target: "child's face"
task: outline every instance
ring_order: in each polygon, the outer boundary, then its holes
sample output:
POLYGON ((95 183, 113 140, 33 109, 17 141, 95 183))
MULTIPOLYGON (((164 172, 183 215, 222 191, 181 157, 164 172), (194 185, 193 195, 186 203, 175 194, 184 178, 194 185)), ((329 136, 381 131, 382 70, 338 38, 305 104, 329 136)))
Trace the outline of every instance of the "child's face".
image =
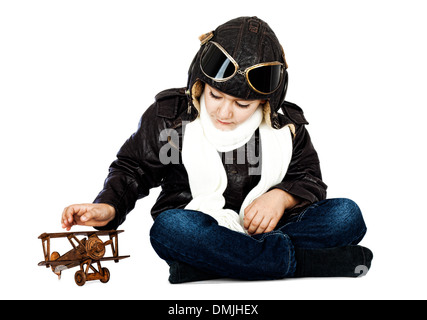
POLYGON ((206 108, 211 120, 216 128, 225 131, 232 130, 240 124, 244 122, 251 117, 261 103, 265 102, 262 100, 242 100, 226 94, 206 84, 205 86, 204 93, 206 108))

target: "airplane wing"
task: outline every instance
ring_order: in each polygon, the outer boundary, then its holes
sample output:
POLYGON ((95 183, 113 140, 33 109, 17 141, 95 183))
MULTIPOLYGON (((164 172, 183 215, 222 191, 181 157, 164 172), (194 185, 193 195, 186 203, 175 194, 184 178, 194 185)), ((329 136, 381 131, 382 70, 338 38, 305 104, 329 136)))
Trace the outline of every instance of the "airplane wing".
POLYGON ((67 237, 70 235, 75 235, 90 236, 92 235, 105 236, 117 234, 124 232, 124 230, 110 230, 106 231, 84 231, 72 232, 52 233, 44 233, 39 236, 38 239, 52 238, 56 238, 67 237))

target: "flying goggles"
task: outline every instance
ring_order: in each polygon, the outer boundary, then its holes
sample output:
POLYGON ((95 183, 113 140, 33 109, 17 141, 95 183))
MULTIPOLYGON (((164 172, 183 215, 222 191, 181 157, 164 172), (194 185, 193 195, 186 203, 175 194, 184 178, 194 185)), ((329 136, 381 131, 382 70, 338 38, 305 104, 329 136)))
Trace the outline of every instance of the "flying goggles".
POLYGON ((224 48, 219 44, 209 40, 201 56, 200 65, 202 72, 209 78, 217 82, 224 82, 232 78, 237 74, 245 76, 246 80, 249 85, 255 92, 266 95, 272 93, 279 88, 284 72, 284 64, 279 62, 272 62, 262 63, 249 67, 242 71, 238 64, 224 48))

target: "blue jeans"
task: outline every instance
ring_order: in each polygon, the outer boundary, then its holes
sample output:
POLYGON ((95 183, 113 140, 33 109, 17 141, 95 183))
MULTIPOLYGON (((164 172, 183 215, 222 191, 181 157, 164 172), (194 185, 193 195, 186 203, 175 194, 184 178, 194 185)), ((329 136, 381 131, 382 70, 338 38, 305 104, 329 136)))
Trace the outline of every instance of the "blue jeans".
POLYGON ((168 262, 176 261, 185 263, 198 269, 224 277, 249 280, 279 279, 293 276, 296 268, 295 252, 294 247, 310 249, 339 247, 358 244, 366 233, 366 227, 360 210, 356 203, 348 199, 328 199, 313 204, 298 215, 283 218, 276 229, 272 232, 251 236, 230 230, 217 224, 216 220, 202 212, 179 209, 168 210, 159 215, 151 228, 150 237, 153 248, 160 257, 168 262))

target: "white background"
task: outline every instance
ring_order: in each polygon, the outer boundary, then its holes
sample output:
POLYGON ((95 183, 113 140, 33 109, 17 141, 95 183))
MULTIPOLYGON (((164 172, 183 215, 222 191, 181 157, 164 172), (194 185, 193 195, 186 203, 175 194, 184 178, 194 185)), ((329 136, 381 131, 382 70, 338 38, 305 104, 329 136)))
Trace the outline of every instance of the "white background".
MULTIPOLYGON (((426 186, 425 123, 427 62, 425 6, 423 1, 410 0, 306 1, 135 1, 0 1, 0 168, 1 230, 0 299, 297 299, 426 299, 426 229, 427 215, 424 203, 426 186), (371 272, 364 278, 296 279, 251 282, 224 280, 176 285, 168 284, 168 267, 151 249, 148 234, 152 221, 149 212, 159 190, 138 203, 121 228, 120 251, 132 257, 117 263, 104 263, 111 271, 110 283, 90 282, 79 288, 74 282, 74 270, 64 271, 60 282, 50 270, 36 265, 43 259, 41 243, 37 238, 42 232, 61 232, 60 216, 64 207, 72 203, 91 202, 101 189, 110 164, 121 145, 136 129, 140 116, 162 89, 186 86, 187 69, 199 47, 198 36, 233 18, 244 15, 256 15, 269 23, 283 44, 289 66, 290 81, 287 99, 301 106, 310 124, 308 128, 320 157, 325 182, 329 185, 328 197, 349 197, 361 206, 369 231, 361 244, 373 249, 374 257, 371 272)), ((74 230, 90 230, 80 226, 74 230)))

